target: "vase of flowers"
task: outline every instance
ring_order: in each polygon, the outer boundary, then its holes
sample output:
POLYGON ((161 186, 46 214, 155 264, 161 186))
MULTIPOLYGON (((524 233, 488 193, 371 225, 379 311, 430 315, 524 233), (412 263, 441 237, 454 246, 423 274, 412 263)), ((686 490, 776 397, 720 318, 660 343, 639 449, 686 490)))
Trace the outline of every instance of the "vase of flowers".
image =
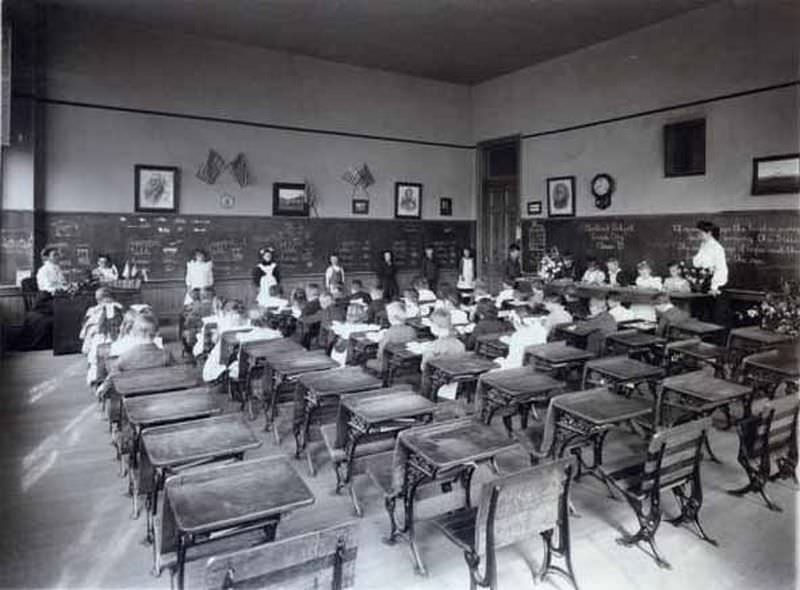
POLYGON ((685 262, 681 262, 679 266, 682 275, 690 284, 692 292, 707 293, 710 289, 712 273, 709 269, 703 268, 697 268, 685 262))
POLYGON ((545 282, 549 282, 560 276, 564 269, 564 263, 557 250, 553 249, 540 260, 538 274, 545 282))
POLYGON ((758 323, 762 329, 795 337, 800 334, 800 296, 795 292, 787 291, 780 293, 768 293, 763 301, 758 305, 750 308, 739 314, 739 319, 743 319, 753 323, 758 323))

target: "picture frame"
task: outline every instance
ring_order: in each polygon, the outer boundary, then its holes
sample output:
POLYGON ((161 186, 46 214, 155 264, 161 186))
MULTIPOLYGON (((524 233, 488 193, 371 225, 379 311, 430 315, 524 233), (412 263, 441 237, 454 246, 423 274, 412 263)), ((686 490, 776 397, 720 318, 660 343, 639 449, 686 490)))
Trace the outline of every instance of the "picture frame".
POLYGON ((273 183, 273 205, 272 216, 284 216, 305 217, 309 217, 309 201, 305 183, 273 183))
POLYGON ((365 199, 352 199, 352 214, 357 215, 369 215, 369 200, 365 199))
POLYGON ((412 219, 421 219, 423 185, 418 183, 400 182, 395 182, 395 218, 412 219))
POLYGON ((689 120, 666 124, 663 129, 664 153, 664 178, 706 175, 706 122, 704 118, 689 120))
POLYGON ((527 215, 540 215, 542 212, 542 201, 527 201, 527 215))
POLYGON ((453 212, 453 205, 452 198, 440 198, 440 216, 444 216, 448 217, 452 216, 453 212))
POLYGON ((547 193, 548 217, 575 217, 575 192, 576 180, 575 176, 549 177, 546 181, 547 193))
POLYGON ((753 158, 753 164, 751 194, 756 195, 795 193, 800 192, 800 153, 793 153, 772 156, 753 158))
POLYGON ((134 165, 134 211, 139 212, 173 213, 178 212, 180 171, 178 167, 157 165, 138 164, 134 165))

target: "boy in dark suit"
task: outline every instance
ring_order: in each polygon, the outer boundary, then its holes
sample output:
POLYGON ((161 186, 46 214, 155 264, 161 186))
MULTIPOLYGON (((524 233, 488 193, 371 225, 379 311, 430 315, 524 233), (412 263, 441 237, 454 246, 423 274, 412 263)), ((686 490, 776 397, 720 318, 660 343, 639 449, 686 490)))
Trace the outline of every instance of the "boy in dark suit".
POLYGON ((358 279, 351 280, 351 288, 349 297, 349 301, 361 301, 368 306, 372 301, 370 294, 364 289, 362 281, 358 279))
POLYGON ((691 316, 688 312, 675 306, 667 293, 659 293, 653 297, 653 304, 656 311, 657 325, 655 335, 661 337, 667 337, 670 326, 689 320, 691 316))

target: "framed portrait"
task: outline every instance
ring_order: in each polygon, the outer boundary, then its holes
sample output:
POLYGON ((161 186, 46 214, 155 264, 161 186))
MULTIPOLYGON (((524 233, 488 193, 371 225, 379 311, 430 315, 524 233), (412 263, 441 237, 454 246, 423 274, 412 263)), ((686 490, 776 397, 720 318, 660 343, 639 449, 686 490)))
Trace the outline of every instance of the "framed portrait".
POLYGON ((293 216, 308 217, 309 213, 309 202, 306 190, 306 185, 301 183, 273 183, 273 216, 293 216))
POLYGON ((134 168, 135 182, 135 194, 134 211, 139 212, 178 212, 179 180, 179 169, 175 167, 136 164, 134 168))
POLYGON ((565 177, 555 177, 546 179, 547 193, 548 217, 575 217, 575 176, 567 176, 565 177))
POLYGON ((369 211, 369 200, 363 199, 352 199, 352 213, 356 215, 368 215, 369 211))
POLYGON ((753 158, 753 170, 751 194, 756 195, 791 193, 800 192, 800 153, 753 158))
POLYGON ((440 198, 440 216, 452 216, 453 210, 452 198, 440 198))
POLYGON ((527 215, 538 215, 542 213, 542 201, 527 201, 527 215))
POLYGON ((400 218, 421 219, 422 195, 422 191, 423 185, 418 183, 395 182, 395 217, 400 218))

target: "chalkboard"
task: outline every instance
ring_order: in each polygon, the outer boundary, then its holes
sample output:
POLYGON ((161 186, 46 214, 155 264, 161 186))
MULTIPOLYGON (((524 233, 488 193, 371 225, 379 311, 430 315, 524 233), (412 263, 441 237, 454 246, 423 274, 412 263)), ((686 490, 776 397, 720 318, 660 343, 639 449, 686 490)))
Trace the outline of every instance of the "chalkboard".
POLYGON ((34 217, 33 211, 1 211, 0 216, 0 284, 15 284, 17 270, 30 270, 33 257, 34 241, 33 233, 34 217))
POLYGON ((781 279, 800 280, 800 211, 764 211, 750 212, 724 212, 713 214, 690 214, 578 218, 566 220, 524 220, 523 227, 524 260, 528 271, 534 272, 540 258, 540 243, 530 237, 544 234, 547 246, 557 246, 561 252, 572 251, 580 267, 587 256, 596 256, 604 259, 611 255, 619 256, 624 268, 633 268, 637 262, 646 259, 654 265, 656 274, 663 276, 667 274, 667 263, 671 260, 690 261, 700 245, 695 227, 698 220, 707 219, 717 224, 721 230, 720 241, 726 252, 730 273, 729 287, 761 289, 773 289, 779 286, 781 279))
POLYGON ((434 221, 260 218, 256 217, 71 213, 45 213, 44 220, 47 245, 59 246, 62 253, 62 266, 71 278, 84 273, 93 264, 98 252, 106 252, 118 266, 127 260, 148 271, 150 280, 183 278, 186 262, 194 248, 203 248, 211 254, 216 277, 247 277, 257 258, 257 250, 265 245, 274 247, 284 275, 320 273, 326 268, 329 253, 337 251, 345 271, 373 271, 382 250, 392 249, 399 269, 420 268, 424 244, 433 244, 442 268, 457 268, 460 248, 472 244, 474 221, 434 221))

